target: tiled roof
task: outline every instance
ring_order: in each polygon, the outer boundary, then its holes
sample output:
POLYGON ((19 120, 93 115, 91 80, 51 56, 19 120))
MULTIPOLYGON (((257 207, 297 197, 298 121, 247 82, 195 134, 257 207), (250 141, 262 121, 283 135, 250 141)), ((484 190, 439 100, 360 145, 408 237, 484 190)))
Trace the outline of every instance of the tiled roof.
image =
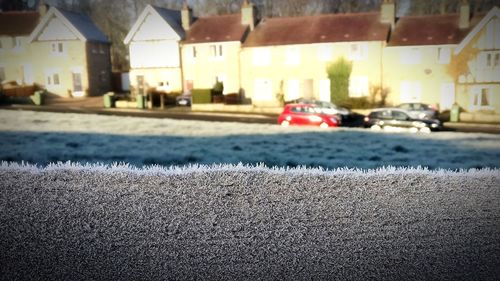
POLYGON ((224 42, 227 41, 242 41, 250 26, 241 24, 241 14, 231 14, 229 15, 223 15, 198 18, 187 32, 185 42, 186 43, 224 42))
POLYGON ((0 12, 0 35, 13 36, 18 36, 29 35, 35 28, 38 23, 41 15, 37 12, 0 12))
POLYGON ((459 14, 448 14, 446 15, 435 15, 413 16, 407 16, 399 18, 391 35, 388 46, 404 46, 427 45, 458 44, 479 21, 485 15, 477 15, 471 19, 471 27, 464 29, 459 28, 459 14))
POLYGON ((327 14, 314 16, 298 17, 274 18, 264 19, 247 38, 244 45, 247 47, 276 45, 299 44, 330 42, 374 41, 386 41, 389 33, 390 24, 380 23, 380 13, 359 13, 355 14, 327 14))
POLYGON ((99 29, 89 17, 85 15, 67 11, 60 9, 56 9, 85 37, 87 41, 110 43, 108 39, 99 29))

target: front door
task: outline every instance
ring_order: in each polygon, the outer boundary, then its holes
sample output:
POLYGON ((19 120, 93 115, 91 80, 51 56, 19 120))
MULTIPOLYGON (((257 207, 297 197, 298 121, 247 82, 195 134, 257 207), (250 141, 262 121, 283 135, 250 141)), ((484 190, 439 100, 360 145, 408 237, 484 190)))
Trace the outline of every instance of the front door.
POLYGON ((447 110, 451 109, 452 106, 455 101, 455 87, 454 83, 442 83, 441 85, 440 106, 440 110, 447 110))
POLYGON ((77 97, 79 96, 83 96, 83 95, 82 74, 79 72, 73 72, 72 75, 73 93, 73 95, 77 97))
POLYGON ((137 75, 136 77, 137 85, 138 95, 145 95, 145 85, 144 76, 142 75, 137 75))

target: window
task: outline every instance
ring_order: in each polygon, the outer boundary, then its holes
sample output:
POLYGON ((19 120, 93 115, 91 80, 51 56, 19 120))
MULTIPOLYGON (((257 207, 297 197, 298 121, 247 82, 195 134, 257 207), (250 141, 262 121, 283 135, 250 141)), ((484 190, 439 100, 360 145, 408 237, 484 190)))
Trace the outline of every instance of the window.
POLYGON ((0 50, 4 49, 3 48, 3 45, 1 37, 0 39, 0 50))
POLYGON ((210 54, 212 58, 222 58, 223 56, 223 49, 222 45, 210 45, 210 54))
POLYGON ((4 81, 6 77, 5 74, 5 69, 4 67, 0 67, 0 82, 4 81))
POLYGON ((64 52, 64 44, 61 42, 56 42, 51 44, 51 50, 52 54, 63 54, 64 52))
POLYGON ((356 43, 354 44, 350 44, 349 47, 349 58, 352 60, 361 60, 366 59, 367 55, 367 45, 365 44, 356 43))
POLYGON ((421 61, 421 54, 420 49, 416 48, 406 48, 401 51, 401 63, 404 64, 419 64, 421 61))
POLYGON ((328 44, 323 44, 318 46, 317 51, 318 52, 317 54, 318 60, 323 61, 328 61, 332 59, 332 52, 333 50, 332 45, 328 44))
POLYGON ((103 83, 107 82, 108 78, 107 77, 107 72, 104 70, 103 69, 100 73, 100 81, 103 83))
POLYGON ((296 65, 300 64, 300 48, 295 46, 291 46, 293 47, 287 47, 286 52, 286 58, 285 63, 288 65, 296 65))
POLYGON ((22 47, 22 41, 20 37, 15 37, 14 40, 14 48, 18 49, 22 47))
POLYGON ((46 76, 47 87, 48 86, 59 86, 60 84, 60 78, 59 74, 53 71, 50 71, 46 76))
POLYGON ((496 67, 500 66, 500 53, 496 53, 495 56, 494 62, 494 66, 496 67))
POLYGON ((438 48, 438 62, 441 64, 448 64, 450 61, 451 53, 450 48, 446 47, 442 47, 444 48, 438 48))
POLYGON ((195 59, 197 56, 197 50, 195 46, 193 46, 192 48, 191 46, 191 50, 190 54, 192 59, 195 59))
POLYGON ((350 78, 349 85, 349 96, 352 97, 363 97, 368 95, 369 88, 368 77, 364 76, 353 76, 350 78))
POLYGON ((395 110, 393 111, 392 112, 392 117, 397 120, 406 120, 410 117, 408 115, 403 112, 395 110))
POLYGON ((490 88, 483 88, 479 89, 476 89, 473 96, 473 107, 478 108, 476 109, 487 107, 491 106, 490 105, 490 95, 491 93, 490 88))
POLYGON ((271 52, 269 48, 256 48, 254 49, 253 50, 253 65, 256 66, 266 66, 270 65, 271 61, 271 52))
POLYGON ((300 81, 296 79, 292 79, 287 81, 287 87, 286 96, 287 100, 294 100, 299 98, 300 96, 300 81))

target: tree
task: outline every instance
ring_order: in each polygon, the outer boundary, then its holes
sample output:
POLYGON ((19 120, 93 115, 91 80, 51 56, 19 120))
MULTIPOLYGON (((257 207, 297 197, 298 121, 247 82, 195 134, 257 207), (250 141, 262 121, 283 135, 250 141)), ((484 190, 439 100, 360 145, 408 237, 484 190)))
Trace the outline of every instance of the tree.
POLYGON ((348 99, 349 85, 349 80, 352 70, 352 63, 344 58, 341 58, 334 62, 330 63, 327 67, 327 73, 330 80, 331 100, 333 103, 340 104, 348 99))

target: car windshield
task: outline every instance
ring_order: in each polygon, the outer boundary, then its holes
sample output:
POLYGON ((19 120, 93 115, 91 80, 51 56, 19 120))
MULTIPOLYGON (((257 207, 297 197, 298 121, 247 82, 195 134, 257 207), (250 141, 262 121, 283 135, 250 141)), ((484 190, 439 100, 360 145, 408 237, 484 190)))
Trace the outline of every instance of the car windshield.
POLYGON ((394 110, 393 112, 392 110, 392 117, 397 120, 404 120, 408 119, 409 116, 405 113, 401 111, 394 110))

